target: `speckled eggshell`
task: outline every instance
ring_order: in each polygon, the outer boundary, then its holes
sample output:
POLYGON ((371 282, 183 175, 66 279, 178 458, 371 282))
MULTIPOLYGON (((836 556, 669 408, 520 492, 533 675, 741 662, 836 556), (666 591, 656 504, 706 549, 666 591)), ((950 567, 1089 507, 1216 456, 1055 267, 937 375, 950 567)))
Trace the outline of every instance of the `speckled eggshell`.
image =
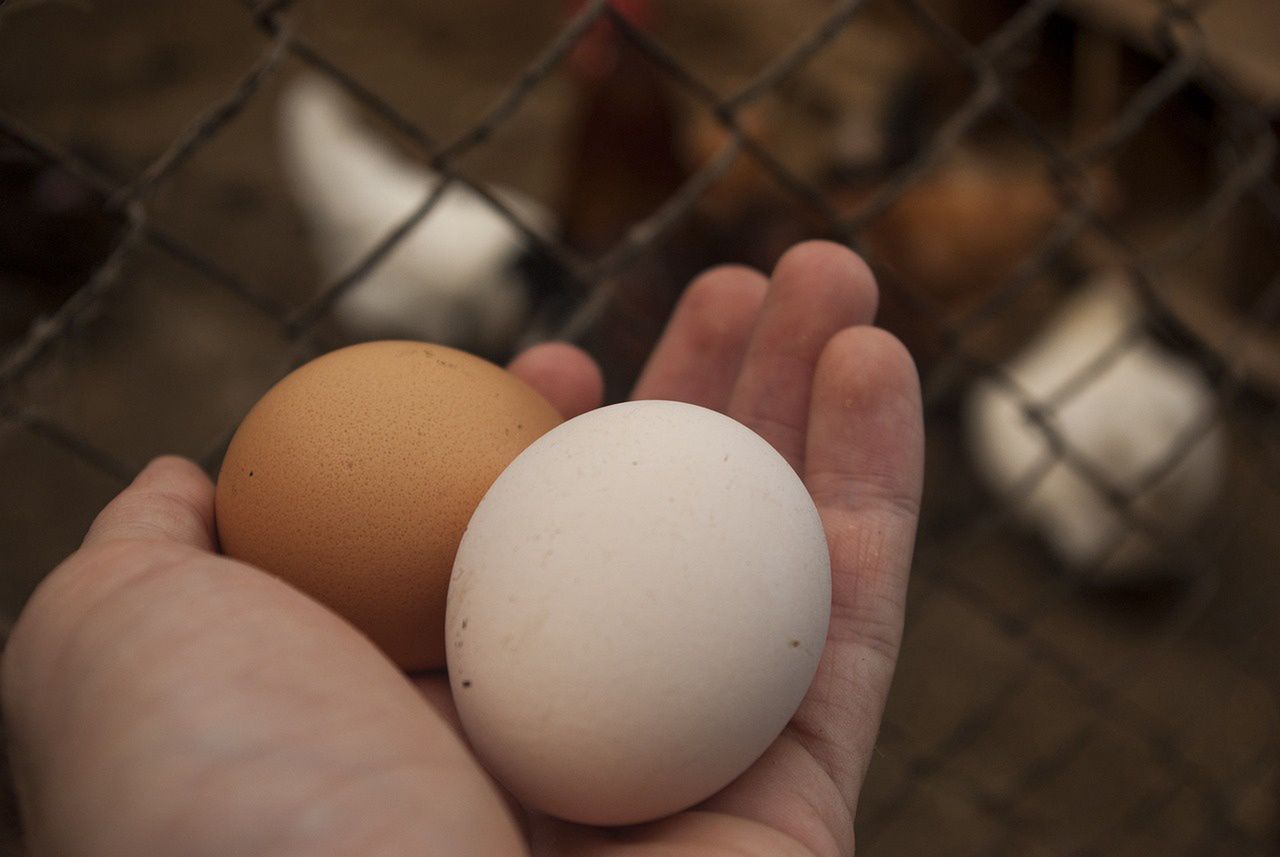
POLYGON ((767 442, 731 418, 690 404, 643 400, 602 408, 568 421, 533 443, 497 478, 471 520, 457 554, 448 600, 447 633, 450 680, 464 730, 487 768, 522 802, 549 814, 577 822, 612 825, 646 821, 687 808, 723 788, 760 756, 793 716, 816 671, 830 616, 831 587, 828 548, 816 507, 794 470, 767 442))
POLYGON ((529 444, 561 421, 553 406, 514 375, 477 357, 442 346, 406 341, 361 343, 326 354, 297 369, 269 390, 244 419, 226 453, 217 484, 215 519, 223 552, 275 574, 344 616, 404 669, 438 667, 445 663, 443 631, 446 592, 457 544, 477 503, 504 467, 529 444))

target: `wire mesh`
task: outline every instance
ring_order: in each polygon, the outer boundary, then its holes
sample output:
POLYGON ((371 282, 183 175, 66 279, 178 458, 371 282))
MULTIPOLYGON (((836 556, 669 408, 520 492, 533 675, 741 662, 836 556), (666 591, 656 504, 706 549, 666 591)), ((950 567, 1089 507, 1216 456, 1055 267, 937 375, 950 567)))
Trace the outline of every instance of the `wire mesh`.
MULTIPOLYGON (((104 348, 95 327, 138 300, 131 286, 181 271, 180 306, 218 299, 223 315, 260 327, 279 346, 259 357, 225 407, 201 421, 184 451, 213 469, 242 411, 269 381, 333 342, 322 329, 344 297, 360 287, 458 186, 477 194, 557 269, 575 301, 533 334, 599 344, 603 324, 628 325, 618 306, 636 279, 684 269, 652 264, 744 161, 765 178, 771 203, 810 234, 844 242, 867 256, 885 293, 886 321, 916 352, 925 382, 931 465, 902 666, 857 824, 862 854, 907 854, 928 847, 973 854, 1274 853, 1279 708, 1267 611, 1276 601, 1265 558, 1274 547, 1280 387, 1264 368, 1280 342, 1280 183, 1276 164, 1277 106, 1246 86, 1203 24, 1219 3, 1136 2, 1138 25, 1104 27, 1085 2, 1034 0, 1022 4, 853 0, 824 4, 810 26, 754 73, 724 87, 670 45, 669 33, 637 23, 606 0, 583 3, 476 118, 449 134, 434 134, 298 25, 327 7, 276 0, 240 6, 241 26, 262 39, 242 74, 216 98, 188 107, 190 118, 158 155, 122 179, 0 101, 0 138, 20 162, 60 171, 88 190, 111 225, 111 246, 55 310, 38 318, 0 357, 0 457, 66 456, 47 476, 65 491, 105 496, 157 452, 145 432, 85 428, 64 378, 104 348), (183 174, 265 101, 292 64, 335 83, 442 179, 356 263, 301 295, 240 273, 211 242, 168 223, 183 174), (662 205, 626 224, 607 247, 586 252, 532 224, 467 165, 545 91, 559 88, 574 50, 603 25, 688 107, 718 130, 713 153, 688 171, 662 205), (797 166, 752 119, 760 109, 796 109, 798 80, 832 54, 836 43, 887 10, 942 66, 959 93, 906 158, 851 181, 797 166), (892 243, 913 200, 940 198, 939 176, 989 137, 994 126, 1046 192, 1040 220, 1010 209, 1011 234, 1033 219, 1038 228, 977 291, 961 297, 931 287, 917 266, 892 243), (1212 391, 1212 407, 1162 438, 1162 453, 1136 476, 1118 474, 1064 427, 1064 413, 1152 340, 1190 366, 1212 391), (1029 390, 1008 362, 1080 282, 1101 271, 1114 272, 1137 309, 1120 332, 1046 395, 1029 390), (1143 136, 1168 137, 1171 110, 1195 114, 1204 134, 1179 141, 1208 175, 1203 194, 1182 206, 1160 201, 1141 229, 1117 210, 1118 165, 1143 136), (1039 461, 998 498, 974 486, 961 428, 965 397, 979 383, 1001 392, 1043 439, 1039 461), (1104 504, 1119 525, 1089 561, 1068 571, 1020 525, 1032 497, 1065 468, 1104 504), (1064 27, 1077 47, 1059 76, 1070 83, 1090 73, 1082 42, 1123 57, 1130 73, 1110 75, 1113 107, 1089 127, 1064 129, 1035 108, 1025 80, 1064 27), (1208 525, 1181 531, 1162 522, 1146 500, 1216 433, 1230 437, 1224 492, 1208 525), (1099 595, 1095 583, 1136 535, 1179 575, 1173 583, 1099 595), (1233 306, 1217 328, 1201 323, 1205 293, 1233 306)), ((53 556, 72 547, 71 534, 17 521, 14 528, 45 543, 26 556, 53 556)), ((42 4, 0 4, 0 33, 42 4)), ((14 608, 38 571, 14 568, 14 608)), ((226 343, 195 357, 220 366, 226 343)), ((728 4, 706 4, 711 18, 733 15, 728 4)), ((978 184, 975 193, 1000 197, 1003 186, 978 184)), ((1193 183, 1171 172, 1173 187, 1193 183)))

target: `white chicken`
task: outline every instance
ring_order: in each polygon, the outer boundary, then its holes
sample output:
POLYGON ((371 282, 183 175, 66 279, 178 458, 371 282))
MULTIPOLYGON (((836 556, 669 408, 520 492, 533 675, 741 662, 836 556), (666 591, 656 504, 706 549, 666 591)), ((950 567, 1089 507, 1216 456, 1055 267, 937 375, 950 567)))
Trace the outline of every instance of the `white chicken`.
MULTIPOLYGON (((529 252, 527 239, 505 215, 472 190, 456 182, 447 187, 429 214, 364 278, 339 299, 333 314, 348 334, 357 338, 405 337, 439 342, 487 353, 501 352, 512 344, 530 311, 533 289, 522 263, 529 252)), ((335 84, 314 75, 302 75, 290 83, 281 99, 279 125, 284 167, 292 191, 309 225, 319 262, 329 283, 348 273, 375 245, 414 211, 440 183, 440 175, 403 155, 361 123, 349 98, 335 84)), ((548 234, 554 220, 549 210, 514 190, 494 188, 494 193, 536 234, 548 234)))
MULTIPOLYGON (((1150 477, 1187 437, 1210 420, 1215 404, 1212 391, 1199 371, 1142 331, 1096 374, 1069 388, 1133 329, 1141 317, 1122 274, 1102 276, 1069 302, 1043 332, 1003 368, 1031 405, 1046 409, 1048 421, 1069 448, 1114 489, 1136 497, 1131 509, 1163 532, 1176 536, 1194 524, 1218 496, 1224 467, 1225 439, 1221 423, 1215 422, 1149 487, 1150 477)), ((985 379, 971 391, 966 411, 970 451, 981 476, 1020 519, 1040 533, 1067 566, 1099 583, 1125 583, 1156 574, 1158 537, 1132 524, 1078 468, 1055 454, 1043 431, 1025 416, 1022 401, 1006 387, 985 379), (1051 460, 1041 479, 1028 491, 1028 480, 1051 460)))

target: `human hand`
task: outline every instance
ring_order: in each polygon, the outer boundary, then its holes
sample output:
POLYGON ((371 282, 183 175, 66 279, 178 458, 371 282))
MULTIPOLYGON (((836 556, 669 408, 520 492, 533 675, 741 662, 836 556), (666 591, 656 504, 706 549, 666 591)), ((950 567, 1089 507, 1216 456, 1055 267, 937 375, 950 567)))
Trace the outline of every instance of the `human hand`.
MULTIPOLYGON (((3 701, 28 841, 33 854, 210 855, 552 854, 615 855, 731 853, 769 855, 853 853, 853 816, 896 661, 921 483, 922 441, 919 390, 912 362, 896 339, 869 326, 877 298, 871 275, 854 255, 833 245, 813 243, 796 247, 780 262, 771 280, 745 268, 716 268, 691 284, 636 387, 635 397, 677 399, 725 411, 768 439, 803 476, 823 518, 832 558, 833 604, 830 632, 817 675, 797 715, 763 757, 726 789, 688 812, 652 823, 619 829, 595 829, 528 814, 508 800, 473 758, 458 730, 446 683, 439 674, 407 678, 343 620, 275 578, 216 553, 212 484, 194 465, 177 458, 158 459, 98 516, 83 545, 38 587, 12 634, 3 662, 3 701)), ((543 345, 517 358, 510 367, 570 417, 599 404, 600 375, 589 357, 565 345, 543 345)))

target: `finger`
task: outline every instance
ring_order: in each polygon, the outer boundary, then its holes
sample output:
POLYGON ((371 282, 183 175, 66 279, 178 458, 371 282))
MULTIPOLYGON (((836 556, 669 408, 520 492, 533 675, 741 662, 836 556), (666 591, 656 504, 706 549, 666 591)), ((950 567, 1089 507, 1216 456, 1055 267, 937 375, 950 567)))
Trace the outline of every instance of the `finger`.
POLYGON ((462 732, 461 721, 454 702, 447 673, 438 669, 409 676, 411 681, 422 697, 450 726, 457 734, 462 732))
POLYGON ((44 582, 23 612, 3 657, 3 706, 33 854, 349 854, 393 853, 506 854, 521 851, 518 829, 495 788, 451 727, 428 708, 404 676, 352 627, 280 581, 239 563, 171 543, 114 542, 78 553, 44 582))
POLYGON ((685 292, 639 378, 632 399, 664 399, 681 401, 723 411, 728 405, 729 395, 740 368, 753 325, 763 303, 768 280, 754 269, 740 266, 726 266, 713 269, 695 279, 685 292))
POLYGON ((586 352, 568 343, 552 342, 533 346, 520 354, 508 365, 508 369, 538 391, 568 419, 600 406, 603 396, 603 377, 597 364, 586 352))
MULTIPOLYGON (((421 696, 431 708, 435 710, 472 753, 453 698, 447 673, 436 670, 411 676, 411 681, 421 696)), ((526 833, 526 813, 517 800, 499 783, 495 782, 494 786, 504 802, 510 815, 521 827, 522 832, 526 833)))
POLYGON ((804 478, 823 519, 832 560, 833 605, 827 644, 814 682, 792 728, 835 781, 852 809, 873 749, 897 657, 920 502, 923 468, 923 431, 918 376, 908 351, 891 335, 877 328, 861 327, 842 331, 824 348, 815 376, 804 478))
POLYGON ((811 241, 792 248, 779 261, 743 361, 742 370, 730 400, 728 413, 769 441, 797 470, 801 469, 814 368, 827 341, 846 326, 871 323, 878 295, 872 274, 863 261, 849 249, 829 242, 811 241))
POLYGON ((191 461, 174 456, 164 456, 154 460, 143 469, 129 486, 99 513, 84 540, 84 546, 88 547, 116 540, 133 539, 168 541, 210 551, 214 550, 214 487, 206 474, 191 461))
POLYGON ((831 852, 829 839, 811 847, 800 837, 747 817, 695 810, 649 823, 621 828, 597 828, 566 822, 543 816, 535 818, 530 826, 531 850, 535 856, 552 855, 559 857, 672 857, 676 855, 768 855, 772 857, 790 857, 828 853, 853 853, 849 849, 831 852))

